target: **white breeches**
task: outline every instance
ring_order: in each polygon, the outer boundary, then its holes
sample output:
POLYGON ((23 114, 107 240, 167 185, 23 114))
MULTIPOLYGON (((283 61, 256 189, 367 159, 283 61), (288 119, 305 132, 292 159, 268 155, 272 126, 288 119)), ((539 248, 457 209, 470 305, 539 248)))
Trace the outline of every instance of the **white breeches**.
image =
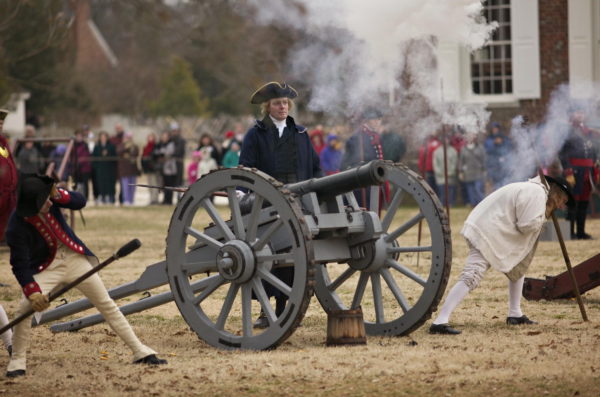
MULTIPOLYGON (((134 361, 156 352, 140 342, 128 322, 108 293, 97 272, 76 286, 100 312, 113 330, 128 346, 133 351, 134 361)), ((92 268, 87 258, 83 255, 73 252, 61 244, 57 252, 55 259, 47 269, 35 275, 34 278, 45 295, 54 289, 72 281, 92 268)), ((29 343, 29 338, 31 327, 31 317, 24 320, 14 327, 13 344, 13 354, 6 370, 10 371, 26 369, 26 353, 29 343)), ((25 312, 31 307, 27 298, 23 295, 17 315, 25 312)))
POLYGON ((480 251, 473 247, 470 247, 465 266, 462 271, 459 277, 459 281, 463 281, 468 287, 470 291, 472 291, 477 288, 480 284, 486 271, 490 268, 490 264, 482 255, 480 251))

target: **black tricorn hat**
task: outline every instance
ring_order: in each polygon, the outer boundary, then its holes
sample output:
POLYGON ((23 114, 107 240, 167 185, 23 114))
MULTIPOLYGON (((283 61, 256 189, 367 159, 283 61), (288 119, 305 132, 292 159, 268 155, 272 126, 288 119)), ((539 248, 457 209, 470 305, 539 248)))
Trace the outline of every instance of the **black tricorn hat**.
POLYGON ((377 108, 373 107, 367 107, 360 112, 359 117, 362 121, 377 119, 383 118, 384 114, 382 111, 377 108))
POLYGON ((296 98, 298 94, 296 90, 291 86, 284 82, 283 83, 275 82, 270 82, 258 88, 252 95, 250 103, 255 104, 260 104, 274 98, 282 98, 284 97, 292 99, 296 98))
POLYGON ((8 110, 4 109, 0 109, 0 120, 4 120, 8 114, 9 112, 8 110))
POLYGON ((38 213, 50 195, 55 182, 53 178, 43 175, 26 175, 19 182, 18 194, 16 212, 18 216, 27 217, 35 215, 38 213))
POLYGON ((555 177, 545 176, 545 180, 546 179, 548 183, 552 183, 556 185, 561 188, 568 198, 566 205, 571 208, 575 206, 575 202, 570 185, 567 183, 565 179, 559 176, 555 177))

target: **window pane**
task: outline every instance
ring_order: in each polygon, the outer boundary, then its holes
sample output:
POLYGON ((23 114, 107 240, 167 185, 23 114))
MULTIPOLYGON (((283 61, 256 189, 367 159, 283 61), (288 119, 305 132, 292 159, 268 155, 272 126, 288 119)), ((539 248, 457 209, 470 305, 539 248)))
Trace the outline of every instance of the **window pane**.
POLYGON ((494 30, 492 34, 492 41, 496 41, 500 40, 500 28, 498 28, 494 30))
POLYGON ((484 80, 483 83, 483 94, 490 94, 491 92, 491 82, 488 80, 484 80))
POLYGON ((492 66, 492 74, 495 76, 501 76, 503 75, 502 68, 503 63, 493 63, 492 66))
POLYGON ((491 20, 494 21, 499 21, 500 17, 500 10, 498 9, 492 9, 491 12, 491 20))
POLYGON ((502 11, 502 22, 509 23, 510 23, 510 8, 504 8, 502 11))
POLYGON ((511 38, 511 32, 510 25, 506 25, 499 28, 500 30, 501 28, 501 34, 502 40, 510 40, 511 38))
POLYGON ((503 93, 502 86, 502 80, 498 79, 499 80, 494 80, 492 86, 492 93, 495 94, 499 94, 503 93))
POLYGON ((486 95, 489 94, 497 94, 512 93, 512 64, 511 60, 512 56, 511 39, 511 25, 510 0, 489 0, 482 2, 483 7, 482 14, 488 22, 495 21, 499 23, 498 29, 492 32, 491 39, 487 46, 472 53, 471 58, 471 67, 470 74, 473 93, 486 95))
POLYGON ((502 46, 498 45, 494 45, 492 48, 493 59, 497 60, 502 59, 502 46))

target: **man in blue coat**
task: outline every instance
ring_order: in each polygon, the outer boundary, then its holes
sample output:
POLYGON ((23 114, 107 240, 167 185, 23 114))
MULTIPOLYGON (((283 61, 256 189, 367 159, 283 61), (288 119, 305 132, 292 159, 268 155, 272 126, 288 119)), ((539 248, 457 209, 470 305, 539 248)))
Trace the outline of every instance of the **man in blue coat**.
POLYGON ((298 97, 295 89, 285 83, 270 82, 258 89, 251 97, 251 104, 260 104, 263 120, 257 120, 254 126, 249 129, 245 136, 240 157, 240 164, 246 167, 254 167, 266 173, 284 183, 291 183, 321 176, 319 157, 314 150, 305 127, 296 124, 295 120, 288 113, 293 107, 292 99, 298 97))
MULTIPOLYGON (((6 232, 6 239, 11 251, 10 260, 13 272, 22 288, 23 297, 16 315, 26 312, 30 307, 39 312, 43 311, 49 307, 47 294, 56 287, 73 281, 97 264, 98 260, 67 224, 59 208, 78 210, 85 206, 86 200, 80 193, 57 188, 53 179, 46 176, 29 176, 20 181, 16 211, 11 215, 6 232)), ((155 351, 141 343, 125 318, 109 295, 97 272, 76 286, 101 313, 116 334, 126 343, 133 353, 134 363, 154 364, 165 364, 166 360, 159 359, 156 355, 155 351)), ((14 327, 13 349, 6 373, 8 378, 26 375, 26 354, 31 326, 31 319, 26 319, 14 327)))
MULTIPOLYGON (((239 164, 245 167, 253 167, 268 174, 283 183, 288 184, 321 176, 321 170, 318 156, 313 147, 305 127, 296 124, 295 120, 288 113, 293 107, 293 99, 297 97, 297 91, 287 83, 271 82, 259 88, 251 97, 251 104, 260 104, 263 119, 256 122, 245 135, 239 160, 239 164)), ((269 297, 274 296, 276 300, 276 315, 281 314, 285 308, 287 297, 269 284, 265 284, 265 289, 269 297)), ((293 268, 280 268, 273 271, 276 276, 289 285, 293 283, 293 268)), ((254 326, 258 328, 268 328, 268 319, 262 314, 254 326)))

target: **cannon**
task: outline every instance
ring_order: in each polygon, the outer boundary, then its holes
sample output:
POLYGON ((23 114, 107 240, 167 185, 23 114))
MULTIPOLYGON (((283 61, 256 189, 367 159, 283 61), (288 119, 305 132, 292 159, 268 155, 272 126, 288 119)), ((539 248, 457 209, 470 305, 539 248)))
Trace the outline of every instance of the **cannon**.
MULTIPOLYGON (((117 299, 167 284, 171 290, 120 307, 125 316, 174 300, 183 318, 200 339, 217 348, 263 350, 275 348, 287 339, 301 323, 314 293, 325 311, 356 309, 362 307, 367 335, 408 335, 429 319, 445 291, 451 267, 451 237, 448 219, 437 197, 423 179, 404 165, 381 161, 374 161, 337 174, 286 185, 259 171, 247 168, 221 169, 204 176, 186 190, 172 214, 166 239, 166 259, 147 267, 139 279, 109 290, 110 297, 117 299), (277 315, 265 289, 267 283, 287 297, 285 309, 277 315), (282 267, 293 268, 293 281, 285 283, 272 270, 282 267), (266 329, 253 329, 253 322, 262 310, 270 323, 266 329), (220 206, 213 203, 215 195, 227 196, 227 205, 220 206), (417 239, 416 228, 423 228, 423 239, 417 239)), ((46 311, 33 325, 39 325, 91 308, 86 298, 46 311)), ((50 326, 53 332, 74 331, 103 321, 100 313, 50 326)))

